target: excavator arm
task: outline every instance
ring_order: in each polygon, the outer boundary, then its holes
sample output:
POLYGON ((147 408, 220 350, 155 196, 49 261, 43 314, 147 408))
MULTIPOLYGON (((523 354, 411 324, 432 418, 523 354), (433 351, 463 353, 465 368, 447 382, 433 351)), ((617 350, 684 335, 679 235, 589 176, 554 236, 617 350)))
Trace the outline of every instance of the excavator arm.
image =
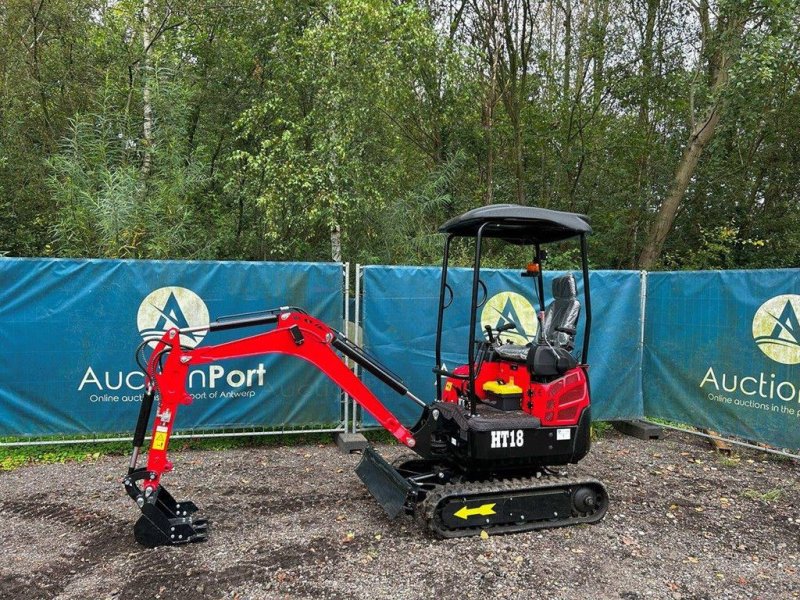
POLYGON ((166 453, 179 406, 191 404, 192 398, 186 387, 190 368, 227 359, 278 354, 296 356, 316 366, 366 410, 400 442, 412 449, 416 446, 416 440, 411 430, 405 427, 351 371, 336 351, 349 357, 400 394, 409 398, 426 410, 424 402, 414 396, 401 381, 340 333, 299 309, 286 309, 267 310, 265 314, 217 321, 203 328, 210 332, 246 327, 275 325, 274 329, 251 336, 216 345, 188 349, 180 345, 181 334, 190 330, 169 329, 158 341, 146 365, 146 391, 142 403, 133 442, 134 447, 128 473, 124 480, 126 491, 142 510, 142 514, 134 529, 137 541, 147 547, 204 540, 207 534, 207 522, 196 517, 197 506, 190 502, 177 502, 161 485, 161 477, 173 468, 166 453), (137 469, 137 463, 156 393, 160 398, 153 425, 146 467, 137 469))

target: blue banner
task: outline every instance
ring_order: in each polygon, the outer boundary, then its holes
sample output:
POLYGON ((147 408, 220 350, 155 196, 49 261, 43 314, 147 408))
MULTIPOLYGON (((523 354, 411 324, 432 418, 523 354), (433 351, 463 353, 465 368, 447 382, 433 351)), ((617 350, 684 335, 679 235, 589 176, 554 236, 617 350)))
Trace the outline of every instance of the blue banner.
MULTIPOLYGON (((441 269, 434 267, 400 267, 371 266, 363 268, 363 331, 365 348, 401 377, 415 395, 428 402, 435 398, 435 349, 436 317, 441 269)), ((641 370, 641 275, 634 271, 595 271, 590 274, 593 315, 589 358, 594 419, 624 419, 642 417, 641 370)), ((523 344, 533 340, 537 330, 535 309, 538 305, 532 279, 520 277, 520 271, 484 269, 480 273, 487 290, 487 300, 479 310, 476 339, 483 339, 483 325, 514 321, 517 329, 503 335, 523 344)), ((448 282, 454 291, 453 302, 445 312, 442 347, 443 361, 449 370, 467 362, 470 299, 472 275, 471 269, 449 269, 448 282)), ((398 396, 375 379, 365 374, 367 385, 378 392, 380 398, 408 424, 418 419, 419 409, 409 401, 398 396)), ((562 273, 545 273, 545 304, 551 302, 551 280, 562 273)), ((585 312, 581 313, 576 349, 581 349, 585 312)), ((582 278, 579 271, 576 275, 579 301, 583 302, 582 278)), ((375 423, 368 415, 363 424, 369 426, 375 423)))
POLYGON ((648 275, 643 385, 645 415, 663 418, 792 449, 800 448, 800 270, 785 270, 653 273, 648 275))
MULTIPOLYGON (((173 326, 203 325, 221 316, 288 305, 300 306, 337 329, 341 324, 343 305, 343 281, 341 264, 15 259, 0 259, 0 342, 5 357, 0 363, 0 435, 28 436, 123 432, 132 434, 143 389, 143 377, 134 360, 134 350, 144 337, 173 326)), ((188 387, 196 401, 181 409, 176 428, 285 427, 331 426, 341 422, 340 391, 327 377, 300 359, 274 355, 258 358, 225 361, 191 370, 188 387)), ((201 332, 181 339, 189 346, 214 344, 257 332, 244 329, 205 335, 201 332)))

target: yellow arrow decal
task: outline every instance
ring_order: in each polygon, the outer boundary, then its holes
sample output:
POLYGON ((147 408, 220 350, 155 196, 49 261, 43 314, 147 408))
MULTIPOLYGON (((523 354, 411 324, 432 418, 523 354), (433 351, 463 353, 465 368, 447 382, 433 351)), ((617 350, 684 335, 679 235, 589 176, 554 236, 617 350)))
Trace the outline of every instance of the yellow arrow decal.
POLYGON ((461 518, 465 520, 472 516, 480 515, 481 516, 486 516, 496 514, 494 510, 496 503, 489 504, 485 504, 475 508, 469 508, 465 505, 454 514, 454 516, 461 518))

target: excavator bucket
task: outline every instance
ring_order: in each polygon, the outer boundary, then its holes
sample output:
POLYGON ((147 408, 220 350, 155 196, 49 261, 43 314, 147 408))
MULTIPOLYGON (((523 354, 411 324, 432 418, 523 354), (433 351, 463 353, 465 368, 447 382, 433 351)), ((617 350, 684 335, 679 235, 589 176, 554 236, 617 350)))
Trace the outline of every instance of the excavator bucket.
POLYGON ((372 495, 392 519, 402 512, 414 488, 408 481, 379 454, 371 447, 367 447, 364 451, 362 458, 356 469, 357 474, 372 495))
POLYGON ((156 492, 146 499, 141 507, 142 514, 134 526, 134 535, 137 542, 143 546, 151 548, 162 545, 173 545, 204 541, 207 539, 209 525, 207 519, 199 519, 194 516, 198 509, 194 503, 189 501, 177 502, 163 486, 159 486, 156 492))

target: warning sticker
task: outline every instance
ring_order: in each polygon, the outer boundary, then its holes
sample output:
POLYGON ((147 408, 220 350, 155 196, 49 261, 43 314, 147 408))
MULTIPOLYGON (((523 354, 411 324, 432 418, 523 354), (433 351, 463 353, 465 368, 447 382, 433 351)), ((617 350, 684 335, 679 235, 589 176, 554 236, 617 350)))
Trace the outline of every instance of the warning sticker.
POLYGON ((167 434, 164 432, 157 432, 154 437, 152 447, 155 450, 164 450, 166 444, 167 434))
POLYGON ((558 428, 556 437, 558 441, 569 440, 571 437, 571 430, 568 428, 558 428))

